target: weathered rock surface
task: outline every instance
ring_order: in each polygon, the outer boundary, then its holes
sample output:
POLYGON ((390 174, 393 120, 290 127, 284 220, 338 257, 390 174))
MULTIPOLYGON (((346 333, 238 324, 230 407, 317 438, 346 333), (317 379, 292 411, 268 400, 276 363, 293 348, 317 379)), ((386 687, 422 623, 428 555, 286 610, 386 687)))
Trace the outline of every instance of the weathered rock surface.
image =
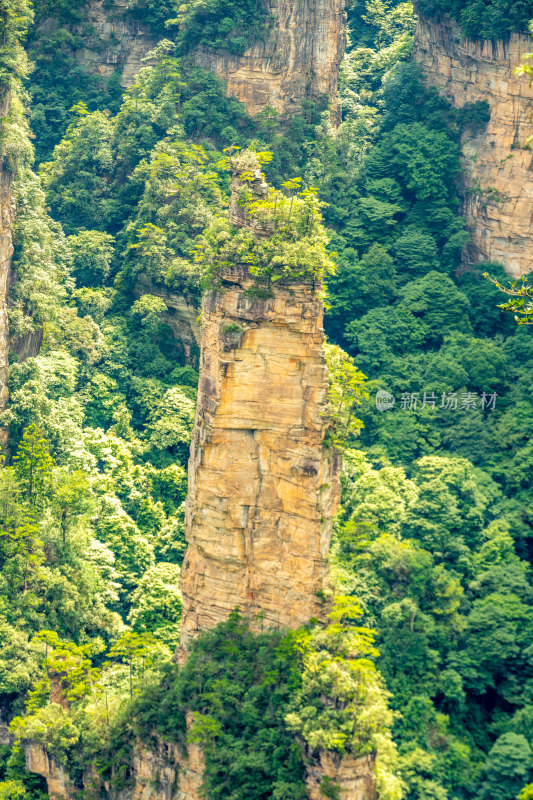
POLYGON ((3 720, 2 716, 0 711, 0 746, 11 746, 13 742, 13 738, 9 731, 9 727, 3 720))
POLYGON ((317 288, 309 284, 275 285, 272 297, 261 299, 248 293, 254 284, 244 267, 236 266, 225 275, 225 290, 207 295, 203 303, 202 350, 198 403, 189 467, 189 487, 186 516, 186 531, 189 545, 182 572, 183 613, 182 620, 182 646, 199 630, 210 628, 226 618, 237 605, 246 614, 264 614, 265 625, 294 628, 321 613, 320 592, 326 588, 332 515, 339 499, 339 458, 324 450, 326 396, 328 380, 323 349, 322 300, 317 288))
MULTIPOLYGON (((261 614, 266 626, 294 628, 322 614, 322 595, 327 586, 332 519, 340 497, 340 456, 326 447, 328 376, 324 351, 322 287, 310 281, 273 283, 270 293, 260 293, 246 266, 235 264, 224 272, 222 289, 205 294, 202 309, 202 337, 199 390, 189 465, 189 485, 186 509, 186 535, 189 544, 182 571, 183 608, 181 630, 181 654, 192 636, 225 620, 236 607, 249 616, 261 614)), ((237 176, 233 179, 230 219, 235 226, 247 228, 260 238, 269 235, 238 201, 244 189, 262 197, 269 190, 258 170, 254 182, 242 184, 237 176)))
MULTIPOLYGON (((190 56, 196 65, 213 72, 227 83, 228 93, 244 103, 249 113, 254 115, 268 104, 284 115, 300 108, 302 99, 315 99, 324 94, 335 99, 339 67, 345 50, 344 12, 347 0, 265 0, 272 20, 264 39, 252 42, 242 56, 233 55, 228 51, 216 52, 200 46, 190 56)), ((75 51, 75 58, 88 72, 108 78, 116 70, 120 70, 122 86, 130 86, 144 63, 143 58, 158 42, 152 31, 133 17, 130 12, 128 0, 89 0, 88 19, 71 30, 83 36, 83 47, 75 51)), ((41 26, 41 31, 51 30, 56 24, 53 19, 47 19, 41 26)))
POLYGON ((26 769, 30 772, 40 775, 46 779, 50 798, 62 798, 62 800, 69 800, 75 796, 75 791, 67 775, 58 761, 47 753, 45 749, 40 745, 35 743, 28 743, 24 746, 26 761, 26 769))
POLYGON ((198 319, 200 312, 200 305, 196 298, 187 297, 183 294, 178 294, 155 284, 145 275, 140 275, 135 287, 135 293, 138 298, 144 294, 150 294, 162 298, 167 306, 167 310, 161 314, 161 321, 168 325, 172 332, 174 338, 182 352, 182 356, 188 364, 198 365, 201 341, 201 329, 198 319))
POLYGON ((46 779, 49 795, 58 800, 73 800, 82 793, 90 797, 105 797, 111 800, 188 800, 192 798, 199 800, 204 770, 204 759, 197 745, 192 744, 188 746, 187 759, 177 744, 159 740, 151 749, 138 742, 133 748, 131 763, 131 777, 126 788, 115 792, 107 780, 103 780, 95 768, 84 773, 82 784, 75 786, 59 762, 47 753, 41 745, 31 742, 24 743, 26 767, 30 772, 40 775, 46 779))
MULTIPOLYGON (((324 612, 322 597, 328 586, 328 556, 333 515, 340 497, 340 456, 324 446, 328 424, 327 409, 328 375, 325 361, 322 288, 310 281, 273 284, 272 293, 261 297, 245 265, 236 264, 224 272, 222 288, 207 294, 203 303, 202 340, 199 392, 189 467, 189 488, 186 512, 186 531, 189 544, 182 572, 183 605, 180 656, 186 659, 187 645, 195 634, 224 620, 238 606, 245 615, 262 614, 262 625, 293 629, 324 612)), ((129 786, 118 794, 92 770, 85 772, 82 786, 72 788, 59 765, 33 743, 27 743, 28 768, 46 777, 52 795, 72 800, 80 790, 113 800, 201 800, 205 761, 198 744, 189 744, 186 752, 177 745, 160 741, 151 749, 138 742, 133 750, 129 786)), ((339 800, 375 800, 374 757, 344 758, 323 751, 306 754, 308 800, 322 800, 325 776, 339 792, 339 800)), ((269 230, 258 226, 237 201, 242 184, 235 178, 229 218, 265 237, 269 230)), ((250 187, 259 195, 264 195, 266 187, 259 172, 250 187)), ((144 284, 142 288, 154 292, 153 284, 144 284)), ((187 714, 187 727, 192 725, 192 714, 187 714)))
POLYGON ((329 777, 332 784, 339 788, 339 800, 373 800, 376 796, 375 757, 371 755, 364 756, 357 758, 336 756, 322 751, 314 758, 310 758, 310 765, 307 770, 307 786, 308 800, 324 800, 324 794, 320 791, 320 786, 325 776, 329 777))
MULTIPOLYGON (((87 10, 87 19, 78 25, 72 27, 72 32, 79 35, 84 45, 76 50, 74 55, 79 64, 89 72, 107 78, 118 70, 121 76, 121 84, 126 87, 131 85, 139 71, 145 64, 143 60, 147 53, 155 47, 157 39, 147 26, 143 25, 131 15, 128 0, 90 0, 87 10)), ((50 18, 42 23, 36 34, 53 30, 57 24, 56 19, 50 18)))
MULTIPOLYGON (((0 413, 7 408, 9 396, 8 389, 9 358, 10 344, 8 310, 8 294, 12 279, 13 227, 15 216, 15 205, 12 188, 13 180, 13 173, 6 169, 0 157, 0 413)), ((11 104, 11 96, 8 91, 0 99, 0 120, 8 115, 11 104)), ((3 452, 7 444, 7 430, 0 428, 0 447, 3 452)))
POLYGON ((242 56, 233 56, 229 53, 218 53, 201 47, 193 54, 196 64, 215 73, 227 83, 229 94, 243 102, 250 114, 254 115, 268 105, 283 114, 299 109, 302 99, 328 95, 333 101, 336 95, 339 68, 345 49, 344 16, 345 0, 267 0, 267 9, 274 19, 263 41, 252 42, 242 56))
POLYGON ((461 38, 458 26, 446 17, 426 18, 420 15, 415 42, 415 58, 422 67, 430 83, 442 90, 455 106, 485 100, 490 106, 490 121, 486 129, 463 141, 464 184, 461 188, 464 214, 473 241, 465 256, 470 262, 491 261, 501 262, 510 275, 519 276, 533 270, 533 152, 523 145, 532 134, 533 90, 527 79, 516 76, 513 71, 520 64, 523 54, 532 50, 530 36, 514 34, 506 41, 473 41, 461 38))

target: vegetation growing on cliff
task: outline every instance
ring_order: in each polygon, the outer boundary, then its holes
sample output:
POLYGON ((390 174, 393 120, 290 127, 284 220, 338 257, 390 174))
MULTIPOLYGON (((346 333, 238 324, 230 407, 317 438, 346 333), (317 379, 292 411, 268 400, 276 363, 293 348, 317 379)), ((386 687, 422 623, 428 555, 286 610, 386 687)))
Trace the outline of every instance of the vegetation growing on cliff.
POLYGON ((267 26, 268 17, 263 0, 207 0, 189 0, 179 6, 175 22, 179 25, 180 31, 177 37, 178 52, 186 52, 199 45, 212 50, 228 50, 232 55, 243 54, 249 42, 263 37, 267 26))
MULTIPOLYGON (((17 276, 10 312, 13 333, 45 337, 39 355, 12 361, 9 426, 12 463, 0 474, 0 701, 5 716, 28 713, 20 728, 46 740, 75 772, 91 761, 120 784, 134 737, 166 718, 162 736, 183 738, 184 718, 168 712, 178 688, 198 715, 193 734, 211 756, 208 778, 213 793, 226 797, 228 768, 242 797, 251 797, 246 769, 257 769, 259 792, 302 792, 301 751, 294 748, 294 735, 333 747, 351 738, 345 708, 319 721, 316 690, 331 683, 328 669, 315 679, 317 652, 332 664, 331 630, 318 626, 281 645, 281 633, 253 636, 240 618, 200 642, 185 685, 168 661, 179 631, 179 566, 183 557, 187 453, 193 414, 198 353, 173 322, 172 294, 186 297, 194 325, 202 272, 191 251, 200 243, 218 267, 237 253, 264 281, 329 270, 325 241, 338 253, 336 274, 329 274, 326 325, 332 346, 333 404, 341 409, 346 470, 333 552, 335 576, 345 593, 360 599, 364 624, 376 629, 379 667, 390 689, 400 773, 408 800, 511 800, 531 781, 533 602, 531 578, 531 389, 533 358, 531 330, 500 310, 501 294, 481 276, 485 269, 502 284, 505 276, 497 264, 457 274, 466 237, 456 193, 461 131, 485 117, 479 106, 456 112, 425 85, 409 58, 414 18, 409 4, 366 0, 350 8, 351 46, 341 74, 342 123, 336 133, 319 103, 307 103, 284 128, 271 108, 251 121, 238 102, 226 99, 216 78, 184 66, 167 42, 116 106, 81 81, 76 99, 55 97, 50 87, 70 79, 61 65, 37 61, 32 123, 39 152, 50 154, 54 122, 66 135, 41 171, 46 197, 28 168, 31 154, 19 104, 18 149, 12 150, 19 173, 15 265, 17 276), (245 196, 242 203, 259 222, 276 227, 279 248, 294 244, 296 272, 283 276, 284 257, 226 222, 229 176, 222 166, 224 146, 247 146, 255 138, 254 149, 274 154, 264 167, 268 182, 287 186, 259 203, 245 196), (67 664, 61 683, 72 704, 70 711, 49 702, 43 664, 67 664), (394 408, 383 411, 374 404, 377 389, 396 399, 394 408), (107 712, 116 719, 112 738, 102 743, 93 731, 107 728, 107 712), (358 422, 342 381, 355 388, 358 422), (369 401, 360 390, 361 369, 368 377, 369 401), (160 674, 153 675, 154 661, 168 659, 160 674), (238 706, 233 729, 227 699, 238 706)), ((508 4, 460 4, 476 30, 504 35, 513 23, 508 4)), ((0 774, 0 796, 38 797, 15 753, 0 774)), ((18 32, 1 55, 23 72, 18 32)), ((372 713, 366 738, 347 744, 358 752, 372 746, 372 713)), ((369 662, 367 675, 383 709, 384 694, 369 662)), ((59 46, 38 33, 35 53, 59 46)))
POLYGON ((474 0, 420 0, 419 5, 421 11, 426 13, 439 12, 449 15, 458 22, 464 35, 473 39, 503 39, 513 32, 523 33, 527 32, 529 23, 533 16, 533 6, 530 0, 485 0, 481 2, 474 0))
POLYGON ((260 178, 258 156, 270 160, 271 154, 245 151, 228 164, 239 184, 237 204, 246 220, 246 226, 236 228, 227 218, 215 217, 195 243, 195 261, 202 265, 206 287, 222 286, 225 271, 239 265, 244 266, 255 281, 257 290, 269 295, 272 285, 279 281, 287 283, 311 281, 320 285, 326 276, 334 273, 334 263, 327 252, 328 236, 322 224, 321 204, 317 197, 317 190, 312 188, 298 191, 302 182, 301 177, 290 180, 284 184, 285 193, 262 184, 263 188, 254 191, 254 186, 264 180, 264 174, 260 178))
POLYGON ((362 613, 356 601, 339 597, 326 625, 311 622, 307 628, 289 633, 277 630, 251 631, 250 621, 233 612, 228 621, 197 637, 191 645, 186 665, 181 668, 168 662, 149 672, 161 655, 151 640, 124 636, 110 652, 110 658, 135 661, 134 698, 117 706, 120 673, 115 666, 110 678, 116 686, 108 693, 105 673, 91 665, 98 648, 91 645, 81 647, 60 641, 55 634, 45 633, 36 638, 50 647, 43 663, 44 675, 30 696, 29 714, 12 722, 12 730, 20 740, 39 742, 66 767, 71 778, 78 778, 90 763, 98 763, 105 779, 111 780, 116 791, 127 786, 131 771, 131 750, 136 739, 148 746, 159 738, 182 746, 200 744, 206 760, 205 789, 212 800, 266 800, 273 797, 283 800, 306 798, 305 765, 319 750, 356 755, 379 752, 379 772, 383 798, 394 798, 398 786, 388 770, 395 751, 390 740, 391 715, 387 705, 388 697, 374 663, 373 632, 357 623, 362 613), (48 702, 51 675, 58 683, 69 708, 48 702))

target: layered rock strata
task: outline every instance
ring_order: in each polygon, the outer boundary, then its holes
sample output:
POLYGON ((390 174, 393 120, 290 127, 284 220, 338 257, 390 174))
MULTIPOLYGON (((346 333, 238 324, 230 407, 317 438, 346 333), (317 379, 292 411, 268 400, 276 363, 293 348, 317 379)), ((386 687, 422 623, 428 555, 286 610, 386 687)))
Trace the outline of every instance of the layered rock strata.
POLYGON ((215 73, 227 83, 228 93, 243 102, 250 114, 254 115, 266 106, 270 106, 282 114, 289 114, 300 107, 302 99, 312 99, 324 95, 334 100, 336 95, 338 75, 346 44, 344 27, 346 0, 267 0, 265 5, 271 21, 263 39, 252 42, 241 56, 212 51, 202 47, 193 54, 196 64, 215 73))
POLYGON ((322 751, 314 756, 310 756, 306 782, 308 800, 324 800, 323 783, 325 777, 329 778, 330 784, 338 788, 338 800, 374 800, 376 796, 375 758, 372 754, 356 758, 336 755, 322 751))
MULTIPOLYGON (((340 497, 340 457, 326 446, 328 381, 322 324, 323 306, 321 287, 312 282, 274 283, 271 293, 260 292, 245 266, 236 264, 224 271, 223 287, 206 295, 203 304, 200 382, 190 461, 186 521, 188 548, 182 572, 183 607, 181 645, 182 659, 192 636, 223 621, 238 606, 243 614, 261 615, 261 625, 294 629, 323 613, 323 595, 328 586, 328 556, 333 515, 340 497)), ((73 800, 81 790, 117 800, 202 800, 205 763, 200 746, 190 742, 186 753, 176 745, 160 741, 150 749, 138 742, 133 749, 130 786, 118 794, 91 769, 83 777, 83 787, 74 787, 62 769, 43 749, 29 741, 26 745, 28 769, 45 776, 52 796, 73 800)), ((308 800, 321 800, 325 777, 340 800, 375 800, 375 757, 351 758, 318 750, 305 752, 308 800)), ((270 231, 249 217, 238 200, 243 185, 236 179, 229 216, 236 226, 246 227, 262 238, 270 231)), ((267 188, 258 172, 250 188, 262 197, 267 188)), ((187 725, 190 729, 193 715, 187 713, 187 725)))
MULTIPOLYGON (((264 0, 269 21, 263 38, 251 42, 243 55, 233 55, 228 51, 216 51, 200 46, 189 56, 196 65, 213 72, 227 83, 228 93, 243 102, 250 114, 254 115, 266 106, 271 106, 284 115, 300 109, 302 99, 315 99, 323 95, 335 99, 339 69, 345 50, 345 0, 264 0)), ((157 39, 151 31, 132 16, 129 0, 90 0, 85 21, 71 30, 83 37, 83 46, 75 51, 75 58, 87 71, 107 78, 119 70, 123 87, 130 86, 143 65, 145 55, 157 45, 157 39)), ((57 23, 50 17, 39 26, 41 34, 53 30, 57 23)))
POLYGON ((188 546, 182 573, 183 612, 182 619, 182 647, 198 632, 225 620, 236 606, 249 615, 262 614, 265 625, 293 628, 321 614, 321 593, 326 589, 332 517, 339 499, 339 457, 324 450, 328 377, 323 348, 322 300, 319 288, 309 283, 275 284, 270 297, 258 297, 246 266, 236 265, 225 272, 223 289, 206 295, 203 305, 202 348, 198 401, 189 466, 189 487, 186 511, 186 531, 188 546))
MULTIPOLYGON (((203 772, 205 766, 202 754, 197 745, 188 745, 188 756, 186 762, 178 745, 160 741, 150 749, 138 743, 133 749, 131 779, 129 786, 118 793, 112 791, 108 781, 103 781, 96 770, 86 772, 83 777, 83 788, 74 786, 59 762, 48 754, 41 745, 30 743, 25 744, 26 768, 31 772, 46 778, 49 797, 53 800, 76 800, 82 791, 89 797, 100 797, 120 800, 200 800, 202 793, 203 772)), ((310 756, 306 782, 308 800, 325 800, 321 790, 325 775, 330 779, 330 785, 338 788, 338 800, 372 800, 376 797, 375 760, 372 755, 355 758, 339 758, 323 752, 314 757, 310 756)))
POLYGON ((454 106, 486 101, 490 109, 490 120, 484 129, 465 138, 463 144, 464 179, 461 188, 463 211, 471 237, 471 244, 464 257, 470 262, 489 261, 500 262, 511 276, 520 276, 533 270, 533 153, 525 144, 532 134, 533 90, 527 79, 518 77, 514 73, 524 54, 532 49, 530 36, 514 34, 506 41, 473 41, 462 38, 457 24, 446 17, 419 17, 415 45, 415 57, 431 84, 439 88, 454 106))
POLYGON ((170 800, 186 800, 191 797, 199 800, 203 778, 204 762, 201 752, 197 745, 189 745, 187 763, 184 765, 184 756, 177 744, 159 741, 150 748, 138 743, 133 748, 131 760, 131 779, 126 789, 115 792, 107 780, 103 780, 96 768, 86 771, 83 776, 82 785, 75 786, 60 763, 47 752, 41 745, 31 742, 25 743, 24 747, 27 770, 46 778, 49 797, 53 800, 74 800, 81 794, 90 797, 110 798, 110 800, 170 800))
POLYGON ((40 745, 35 743, 27 743, 24 748, 25 752, 26 768, 29 772, 40 775, 46 779, 49 797, 53 800, 60 798, 63 800, 71 800, 75 795, 75 791, 68 777, 60 763, 54 758, 48 754, 46 750, 40 745))

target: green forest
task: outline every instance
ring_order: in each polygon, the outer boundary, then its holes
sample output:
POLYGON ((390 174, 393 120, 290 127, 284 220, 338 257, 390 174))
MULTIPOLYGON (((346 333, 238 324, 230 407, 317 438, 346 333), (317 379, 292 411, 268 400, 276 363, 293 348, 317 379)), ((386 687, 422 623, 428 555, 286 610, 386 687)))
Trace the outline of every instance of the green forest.
MULTIPOLYGON (((304 748, 360 756, 377 751, 379 796, 385 800, 531 800, 533 796, 533 402, 533 329, 519 320, 531 288, 502 308, 508 277, 500 263, 461 265, 469 235, 460 213, 461 139, 485 128, 490 111, 484 102, 453 108, 425 79, 412 57, 416 8, 399 0, 352 0, 348 10, 348 41, 339 82, 340 125, 333 124, 329 97, 307 100, 287 119, 268 106, 253 118, 214 75, 194 66, 187 53, 198 45, 238 56, 274 24, 264 5, 256 0, 130 0, 130 13, 160 40, 131 87, 85 72, 74 56, 88 25, 86 3, 77 0, 0 0, 0 96, 12 95, 11 111, 0 122, 0 159, 14 181, 16 214, 9 324, 14 342, 42 339, 37 356, 22 357, 22 344, 10 353, 9 405, 0 418, 7 440, 0 477, 0 725, 8 725, 13 741, 0 746, 0 800, 46 800, 46 782, 25 769, 24 742, 38 742, 61 764, 79 789, 90 766, 118 793, 130 785, 132 747, 158 737, 182 747, 199 742, 206 757, 206 800, 305 800, 304 748), (237 608, 226 623, 197 637, 184 667, 172 660, 179 640, 188 458, 194 419, 200 354, 194 337, 179 339, 166 297, 181 296, 195 325, 203 294, 217 284, 221 265, 245 250, 259 280, 280 278, 267 246, 232 230, 228 220, 231 153, 256 152, 269 184, 277 188, 276 212, 292 219, 274 247, 298 246, 298 268, 283 274, 286 280, 326 279, 325 321, 333 396, 348 391, 358 420, 336 419, 335 444, 343 449, 342 495, 330 555, 336 600, 325 623, 314 620, 298 631, 255 630, 237 608), (396 401, 387 411, 376 407, 377 392, 396 401), (185 708, 195 723, 188 735, 185 708)), ((532 0, 419 0, 420 12, 453 16, 468 37, 495 39, 526 29, 533 12, 532 0)), ((323 780, 322 796, 339 800, 339 788, 323 780)))

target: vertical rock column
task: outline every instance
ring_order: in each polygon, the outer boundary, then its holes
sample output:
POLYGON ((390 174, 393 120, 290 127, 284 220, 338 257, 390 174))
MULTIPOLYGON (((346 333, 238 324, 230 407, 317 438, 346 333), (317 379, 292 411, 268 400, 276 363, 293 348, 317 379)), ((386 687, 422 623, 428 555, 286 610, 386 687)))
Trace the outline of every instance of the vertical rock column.
MULTIPOLYGON (((327 562, 333 514, 339 500, 339 457, 323 448, 327 424, 325 415, 328 377, 323 348, 322 300, 319 288, 309 283, 275 284, 271 297, 258 297, 246 267, 237 264, 225 273, 223 289, 206 295, 203 305, 202 346, 198 402, 190 456, 186 525, 188 547, 182 573, 183 610, 181 648, 200 630, 210 628, 225 619, 236 606, 245 614, 264 614, 265 625, 293 628, 321 614, 321 595, 326 586, 328 574, 327 562)), ((234 218, 236 224, 246 224, 246 220, 234 218)))
MULTIPOLYGON (((12 190, 13 177, 11 172, 6 169, 0 157, 0 413, 6 409, 8 402, 8 386, 9 354, 10 344, 8 310, 7 303, 12 274, 11 267, 11 260, 13 252, 13 244, 12 231, 15 215, 15 205, 12 190)), ((11 104, 11 94, 7 91, 0 99, 0 121, 8 115, 11 104)), ((7 430, 0 428, 0 450, 4 452, 7 442, 7 430)))

